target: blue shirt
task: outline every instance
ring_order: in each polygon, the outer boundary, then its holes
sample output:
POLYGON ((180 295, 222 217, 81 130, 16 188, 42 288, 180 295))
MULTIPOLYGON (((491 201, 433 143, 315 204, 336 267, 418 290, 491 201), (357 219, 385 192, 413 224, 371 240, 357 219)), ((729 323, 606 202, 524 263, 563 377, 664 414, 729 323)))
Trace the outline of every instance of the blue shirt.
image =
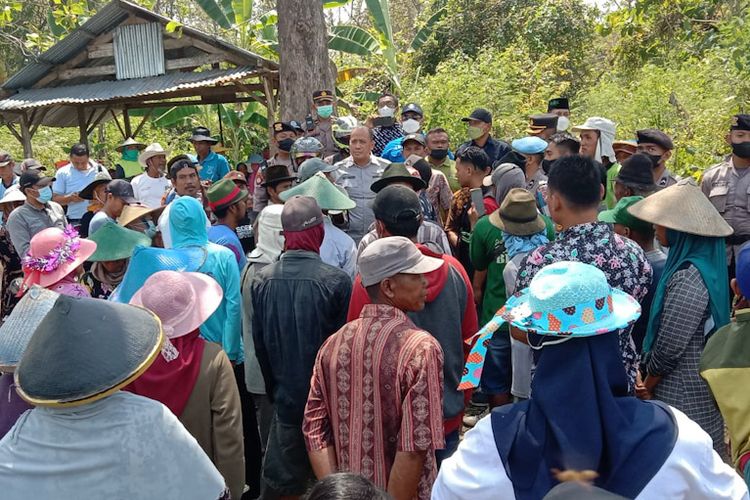
POLYGON ((19 177, 14 174, 10 185, 6 187, 4 183, 0 180, 0 200, 5 194, 6 190, 13 186, 13 185, 17 185, 19 181, 19 177))
POLYGON ((208 180, 212 182, 217 182, 223 178, 230 170, 228 162, 226 158, 212 151, 202 160, 198 162, 202 168, 200 169, 199 174, 201 180, 208 180))
POLYGON ((208 231, 208 239, 212 242, 230 249, 236 257, 240 270, 244 269, 247 260, 238 236, 232 229, 225 225, 221 224, 217 224, 212 226, 208 231))
MULTIPOLYGON (((93 181, 98 171, 102 167, 90 161, 89 168, 85 171, 81 171, 77 169, 70 163, 60 168, 55 174, 56 179, 52 186, 53 193, 56 195, 68 195, 73 193, 82 191, 85 187, 93 181)), ((88 199, 80 202, 70 203, 67 207, 67 218, 69 221, 74 220, 80 220, 85 213, 89 203, 88 199)))

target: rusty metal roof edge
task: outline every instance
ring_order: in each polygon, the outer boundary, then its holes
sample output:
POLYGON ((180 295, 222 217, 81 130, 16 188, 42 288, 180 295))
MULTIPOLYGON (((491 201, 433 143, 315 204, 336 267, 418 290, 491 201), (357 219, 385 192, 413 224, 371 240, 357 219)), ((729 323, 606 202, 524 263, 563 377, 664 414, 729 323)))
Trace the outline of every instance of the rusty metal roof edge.
MULTIPOLYGON (((30 87, 38 81, 54 66, 62 64, 77 54, 91 39, 96 37, 120 24, 127 17, 126 13, 132 13, 140 17, 150 18, 165 25, 172 20, 136 4, 123 0, 112 0, 84 23, 35 59, 27 64, 2 84, 2 89, 9 90, 19 90, 30 87)), ((195 28, 183 25, 182 32, 212 45, 237 54, 246 59, 251 60, 268 69, 278 69, 278 63, 236 46, 218 38, 209 35, 195 28)))

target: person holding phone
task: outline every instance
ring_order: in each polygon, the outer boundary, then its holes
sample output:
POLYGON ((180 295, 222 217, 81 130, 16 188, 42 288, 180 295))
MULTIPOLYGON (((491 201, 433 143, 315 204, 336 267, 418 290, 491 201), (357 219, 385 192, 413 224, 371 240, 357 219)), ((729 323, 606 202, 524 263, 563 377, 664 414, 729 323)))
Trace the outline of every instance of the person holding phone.
POLYGON ((460 148, 456 156, 456 174, 461 187, 454 195, 451 204, 445 226, 449 242, 456 256, 471 278, 474 270, 470 260, 469 243, 474 225, 481 216, 490 214, 498 208, 498 204, 491 195, 485 196, 483 189, 483 178, 491 173, 491 162, 489 157, 481 148, 474 146, 464 147, 460 148))

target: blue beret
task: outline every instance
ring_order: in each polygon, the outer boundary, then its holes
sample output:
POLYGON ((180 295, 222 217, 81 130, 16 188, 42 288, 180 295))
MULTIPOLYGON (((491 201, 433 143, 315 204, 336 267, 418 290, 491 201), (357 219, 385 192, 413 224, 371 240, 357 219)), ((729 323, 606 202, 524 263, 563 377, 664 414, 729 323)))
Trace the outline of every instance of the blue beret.
POLYGON ((523 154, 541 154, 546 150, 548 143, 544 140, 535 136, 530 136, 512 141, 512 149, 523 154))

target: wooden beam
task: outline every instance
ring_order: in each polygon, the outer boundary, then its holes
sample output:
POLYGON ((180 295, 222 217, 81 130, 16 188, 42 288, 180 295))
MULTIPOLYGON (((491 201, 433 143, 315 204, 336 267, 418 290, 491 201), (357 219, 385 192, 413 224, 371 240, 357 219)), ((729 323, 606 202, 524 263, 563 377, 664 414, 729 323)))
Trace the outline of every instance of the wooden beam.
POLYGON ((147 112, 143 117, 140 123, 136 128, 135 132, 133 134, 133 138, 137 137, 143 127, 152 114, 154 108, 149 108, 147 112))
POLYGON ((58 79, 60 70, 61 71, 73 68, 87 60, 87 51, 82 51, 66 63, 59 66, 35 83, 31 88, 43 88, 53 81, 58 79))
POLYGON ((194 38, 192 40, 192 45, 198 49, 202 50, 205 52, 213 54, 220 54, 224 56, 224 59, 233 63, 238 66, 248 66, 246 65, 257 66, 256 61, 252 60, 246 60, 220 48, 194 38))
POLYGON ((116 69, 115 65, 104 65, 102 66, 86 67, 70 69, 61 71, 57 74, 60 80, 68 80, 80 77, 103 76, 116 74, 116 69))
POLYGON ((94 130, 99 124, 109 111, 112 107, 105 107, 98 116, 87 128, 87 135, 91 134, 94 130))
POLYGON ((277 152, 274 144, 273 137, 272 124, 276 121, 275 102, 273 92, 273 88, 269 81, 269 75, 267 74, 260 77, 263 85, 266 102, 267 113, 268 135, 269 142, 268 143, 271 148, 271 153, 274 154, 277 152))
POLYGON ((166 71, 189 68, 194 68, 209 64, 218 63, 223 61, 226 59, 223 54, 206 54, 204 55, 186 58, 172 59, 168 59, 166 62, 166 71))
POLYGON ((28 116, 24 113, 21 117, 20 125, 22 141, 23 150, 25 158, 31 158, 33 155, 33 150, 31 141, 32 137, 30 132, 28 116))
POLYGON ((120 126, 119 120, 113 108, 111 107, 110 106, 109 110, 113 118, 116 125, 124 139, 127 138, 127 137, 124 130, 121 125, 120 126))
MULTIPOLYGON (((143 109, 164 107, 165 108, 177 106, 200 105, 211 105, 216 103, 210 103, 200 100, 195 99, 193 100, 172 101, 154 102, 146 102, 138 104, 133 104, 129 106, 133 109, 143 109)), ((224 101, 222 103, 231 103, 252 102, 256 100, 251 97, 237 97, 233 99, 224 101)))
POLYGON ((35 116, 32 118, 31 123, 32 124, 30 132, 33 138, 38 128, 42 123, 46 115, 52 108, 51 106, 49 107, 42 108, 39 114, 38 118, 35 116))
POLYGON ((83 106, 77 106, 76 109, 77 113, 77 117, 79 132, 79 139, 81 143, 88 145, 85 111, 83 106))
POLYGON ((23 144, 23 139, 19 132, 15 129, 12 123, 8 122, 5 123, 5 124, 12 134, 19 142, 19 143, 23 144))
POLYGON ((124 107, 122 112, 124 125, 125 138, 130 137, 132 137, 132 132, 130 119, 129 112, 127 107, 128 106, 124 107))

